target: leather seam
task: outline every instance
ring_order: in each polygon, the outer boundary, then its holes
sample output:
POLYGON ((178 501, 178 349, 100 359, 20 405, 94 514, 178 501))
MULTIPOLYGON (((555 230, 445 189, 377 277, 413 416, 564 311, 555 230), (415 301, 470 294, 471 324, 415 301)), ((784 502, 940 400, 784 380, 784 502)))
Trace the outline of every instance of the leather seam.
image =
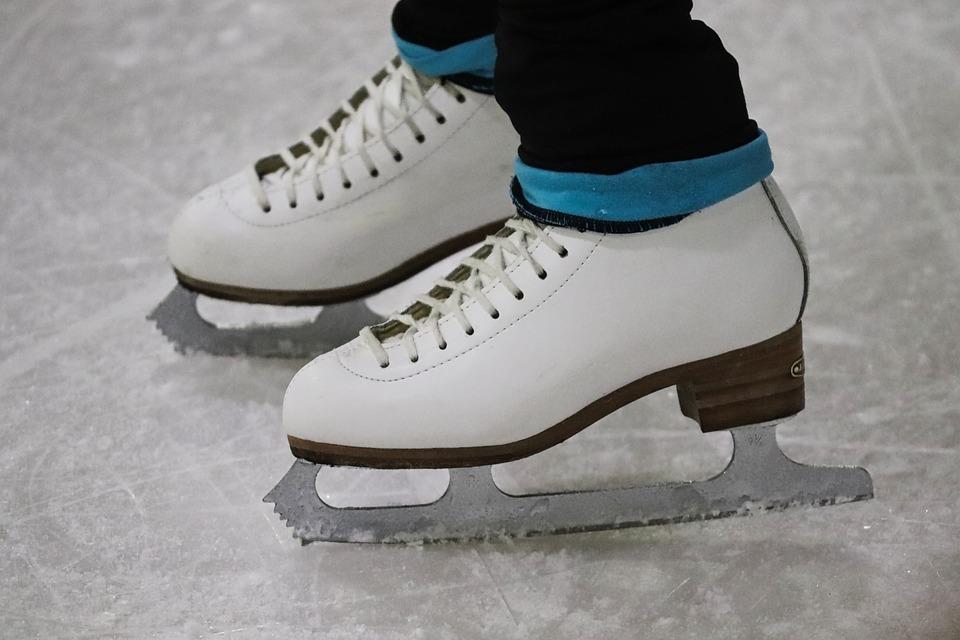
MULTIPOLYGON (((482 107, 490 98, 486 98, 478 104, 477 108, 435 149, 416 162, 409 165, 401 172, 372 189, 341 203, 336 206, 296 220, 279 224, 258 224, 241 217, 234 209, 227 198, 223 200, 225 208, 239 221, 251 227, 269 229, 286 227, 310 220, 317 217, 330 214, 386 187, 425 161, 434 153, 450 141, 480 112, 482 107)), ((221 189, 221 196, 224 194, 221 189)))
POLYGON ((389 379, 370 377, 355 371, 348 367, 342 360, 339 351, 335 352, 337 362, 345 370, 355 376, 369 381, 391 383, 409 379, 445 365, 476 349, 497 337, 536 311, 561 290, 584 266, 595 253, 607 234, 603 234, 594 245, 588 254, 571 274, 552 292, 538 304, 492 335, 451 358, 422 370, 402 377, 389 379))
POLYGON ((805 311, 808 301, 810 281, 810 272, 808 260, 799 238, 795 237, 792 231, 784 218, 779 204, 773 194, 766 180, 760 181, 764 191, 779 221, 781 226, 791 241, 797 253, 800 260, 804 279, 804 290, 796 322, 800 322, 805 311))

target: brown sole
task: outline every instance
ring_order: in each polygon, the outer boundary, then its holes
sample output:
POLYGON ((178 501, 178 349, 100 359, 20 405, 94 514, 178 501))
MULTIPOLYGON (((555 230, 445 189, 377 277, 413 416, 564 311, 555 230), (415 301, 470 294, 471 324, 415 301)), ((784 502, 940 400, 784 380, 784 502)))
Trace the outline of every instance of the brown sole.
POLYGON ((797 323, 793 328, 763 342, 720 355, 651 374, 626 385, 597 400, 561 422, 533 436, 504 445, 454 448, 414 449, 384 449, 323 444, 288 436, 290 447, 297 458, 321 464, 378 468, 452 468, 498 464, 526 457, 561 443, 616 410, 640 398, 670 386, 677 386, 681 412, 699 424, 704 433, 783 419, 799 413, 804 407, 804 367, 801 323, 797 323))
POLYGON ((211 297, 239 302, 285 306, 315 306, 342 303, 372 295, 403 281, 441 260, 484 239, 502 228, 506 218, 472 230, 449 239, 414 256, 393 269, 366 281, 342 287, 318 290, 275 290, 241 287, 204 281, 186 275, 174 268, 175 275, 179 283, 188 290, 211 297))

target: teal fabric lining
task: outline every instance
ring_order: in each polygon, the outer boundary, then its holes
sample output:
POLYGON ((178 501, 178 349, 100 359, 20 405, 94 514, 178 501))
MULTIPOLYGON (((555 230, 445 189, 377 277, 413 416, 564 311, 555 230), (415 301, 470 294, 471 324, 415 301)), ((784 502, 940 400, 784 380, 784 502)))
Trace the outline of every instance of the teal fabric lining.
POLYGON ((525 199, 536 207, 572 215, 604 221, 632 221, 647 220, 694 212, 717 203, 751 187, 772 174, 774 166, 767 136, 762 130, 756 140, 730 151, 698 159, 645 165, 614 175, 550 171, 525 165, 518 157, 515 163, 515 171, 525 199))
POLYGON ((493 78, 497 52, 493 34, 484 36, 439 51, 404 40, 393 31, 393 36, 401 56, 411 66, 422 73, 432 76, 445 76, 459 74, 471 74, 486 78, 493 78))

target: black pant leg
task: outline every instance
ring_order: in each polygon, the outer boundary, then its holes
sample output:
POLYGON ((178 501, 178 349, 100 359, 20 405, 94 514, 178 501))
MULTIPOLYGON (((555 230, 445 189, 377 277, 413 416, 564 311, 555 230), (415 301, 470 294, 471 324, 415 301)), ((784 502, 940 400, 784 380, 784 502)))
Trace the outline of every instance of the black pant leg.
POLYGON ((497 9, 496 0, 399 0, 394 9, 392 16, 393 30, 404 40, 437 50, 441 50, 494 33, 497 22, 497 9))
POLYGON ((757 124, 748 118, 737 62, 724 48, 719 37, 705 23, 691 19, 692 0, 500 0, 496 40, 498 52, 495 77, 496 96, 521 136, 520 159, 528 165, 551 170, 612 174, 645 164, 700 158, 733 149, 758 138, 757 124))

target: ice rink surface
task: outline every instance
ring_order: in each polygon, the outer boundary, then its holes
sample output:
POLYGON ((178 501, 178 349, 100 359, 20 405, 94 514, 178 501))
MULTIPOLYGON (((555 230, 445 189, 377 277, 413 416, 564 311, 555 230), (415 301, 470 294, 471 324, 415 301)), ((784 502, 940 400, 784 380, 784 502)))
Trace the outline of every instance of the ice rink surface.
MULTIPOLYGON (((723 1, 698 8, 739 58, 752 114, 770 135, 781 184, 806 229, 813 267, 813 289, 806 319, 808 410, 781 430, 785 451, 805 462, 866 465, 874 475, 878 498, 867 503, 694 524, 482 544, 388 547, 317 544, 301 549, 262 498, 292 462, 278 419, 282 392, 300 362, 179 355, 144 318, 174 283, 165 258, 165 231, 181 203, 194 192, 311 129, 390 55, 387 1, 5 0, 0 6, 0 500, 0 635, 4 638, 467 638, 960 639, 960 17, 955 0, 723 1)), ((677 412, 675 396, 665 392, 619 412, 548 454, 501 470, 505 483, 526 488, 567 488, 704 477, 722 469, 730 444, 726 434, 705 437, 677 412)), ((349 500, 385 487, 330 480, 349 500)))

